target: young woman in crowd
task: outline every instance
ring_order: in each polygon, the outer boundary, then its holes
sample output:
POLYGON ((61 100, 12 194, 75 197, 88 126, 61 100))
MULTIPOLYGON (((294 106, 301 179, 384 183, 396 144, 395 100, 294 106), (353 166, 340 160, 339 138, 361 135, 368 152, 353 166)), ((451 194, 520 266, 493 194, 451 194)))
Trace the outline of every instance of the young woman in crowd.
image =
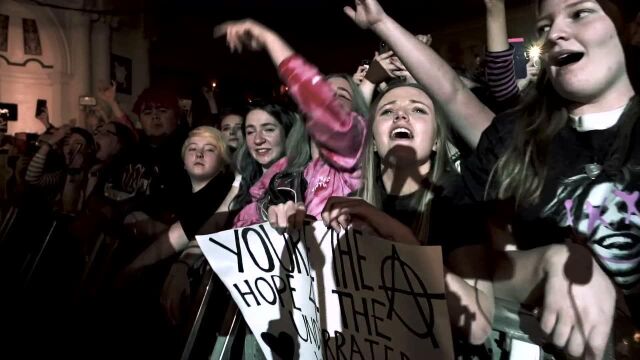
POLYGON ((334 197, 329 200, 322 214, 322 220, 337 231, 350 225, 370 230, 386 239, 410 244, 441 245, 447 269, 445 280, 447 288, 447 297, 452 323, 463 341, 480 345, 490 333, 493 315, 493 294, 484 245, 484 225, 480 220, 480 216, 467 207, 455 205, 456 178, 451 175, 446 152, 440 150, 447 140, 446 126, 430 98, 419 85, 397 82, 392 84, 372 103, 369 141, 362 166, 363 176, 363 186, 358 192, 358 198, 334 197), (454 223, 460 219, 466 219, 463 227, 454 223))
POLYGON ((146 250, 127 268, 131 271, 135 271, 174 254, 176 249, 184 247, 204 223, 219 208, 230 189, 234 178, 233 172, 228 166, 230 162, 228 148, 220 131, 208 126, 201 126, 191 131, 183 145, 181 152, 185 170, 188 175, 191 186, 190 196, 183 200, 177 212, 178 221, 174 223, 146 250))
POLYGON ((63 213, 74 214, 81 210, 87 194, 86 186, 90 168, 94 164, 95 150, 95 144, 92 134, 81 128, 64 126, 54 130, 53 133, 41 136, 38 142, 40 148, 29 164, 25 178, 28 183, 42 190, 55 201, 54 207, 63 213), (46 170, 46 163, 54 163, 57 151, 61 152, 64 161, 46 170))
POLYGON ((222 116, 220 124, 220 129, 224 138, 224 139, 228 146, 231 154, 233 154, 240 146, 244 141, 244 137, 242 131, 242 124, 244 119, 243 115, 237 112, 228 112, 222 116))
POLYGON ((243 128, 246 139, 236 151, 234 157, 236 177, 230 189, 221 191, 220 194, 227 194, 223 201, 209 207, 208 215, 193 233, 185 237, 175 237, 177 241, 167 242, 165 238, 155 242, 139 259, 146 258, 145 262, 155 262, 179 252, 180 256, 169 271, 161 296, 161 300, 170 320, 175 324, 182 319, 184 299, 188 298, 190 287, 187 271, 197 265, 203 257, 193 235, 198 234, 207 234, 229 229, 236 214, 254 199, 261 198, 264 193, 265 176, 270 176, 270 168, 281 160, 302 166, 308 162, 309 149, 302 123, 298 115, 284 107, 276 104, 259 104, 255 101, 253 107, 246 115, 243 128))
MULTIPOLYGON (((302 172, 307 187, 294 185, 298 189, 292 189, 297 195, 280 201, 291 206, 296 203, 303 203, 309 215, 318 218, 325 203, 329 197, 345 195, 358 189, 360 185, 359 163, 363 152, 366 132, 366 105, 356 85, 349 75, 334 75, 324 78, 315 67, 307 63, 301 56, 297 55, 279 35, 266 27, 252 20, 224 23, 216 30, 220 35, 225 34, 231 51, 247 49, 256 50, 265 49, 280 72, 280 77, 288 88, 291 95, 305 115, 307 130, 311 137, 311 162, 301 167, 288 163, 284 160, 277 162, 256 185, 266 190, 272 177, 277 174, 302 172)), ((254 203, 246 206, 236 219, 234 226, 246 226, 270 219, 274 224, 278 223, 275 213, 269 213, 269 206, 274 203, 260 204, 258 197, 254 197, 254 203)), ((286 227, 286 219, 280 219, 279 227, 286 227)), ((250 134, 246 132, 248 144, 250 134)))
POLYGON ((614 3, 607 0, 541 0, 537 2, 538 29, 543 42, 543 67, 535 87, 514 111, 497 118, 456 84, 446 86, 452 72, 433 51, 414 41, 412 36, 385 14, 375 0, 356 1, 356 9, 346 8, 346 12, 360 27, 372 29, 390 44, 419 82, 424 85, 436 103, 443 107, 454 127, 477 151, 463 168, 465 183, 476 200, 492 199, 506 201, 511 212, 504 221, 512 230, 511 248, 516 250, 496 254, 495 292, 498 297, 541 305, 540 324, 552 343, 574 356, 602 357, 611 329, 616 295, 609 276, 626 292, 628 300, 638 296, 638 254, 636 201, 630 195, 637 191, 638 147, 632 139, 637 138, 638 101, 628 77, 623 49, 615 22, 621 17, 614 3), (588 246, 598 259, 599 265, 584 245, 588 246))

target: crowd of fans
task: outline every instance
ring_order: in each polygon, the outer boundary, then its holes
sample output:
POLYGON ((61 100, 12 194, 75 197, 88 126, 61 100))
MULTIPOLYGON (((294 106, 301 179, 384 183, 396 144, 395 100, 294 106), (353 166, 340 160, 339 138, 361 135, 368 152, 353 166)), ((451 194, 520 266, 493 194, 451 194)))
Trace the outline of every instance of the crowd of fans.
MULTIPOLYGON (((278 231, 299 227, 311 217, 337 230, 357 226, 392 241, 442 247, 449 312, 458 358, 500 358, 488 343, 495 342, 501 301, 511 301, 530 311, 555 356, 635 358, 640 352, 640 215, 637 209, 640 184, 639 100, 633 88, 640 36, 640 15, 623 13, 615 0, 540 0, 535 3, 542 56, 529 59, 527 78, 516 81, 512 46, 508 43, 504 0, 487 0, 487 45, 481 71, 453 68, 431 48, 431 36, 413 35, 385 13, 376 0, 361 0, 344 10, 357 26, 373 31, 385 43, 385 49, 353 73, 324 75, 275 32, 254 20, 231 21, 216 27, 215 35, 226 38, 230 51, 267 51, 292 101, 254 100, 244 108, 222 110, 209 105, 206 116, 184 114, 172 89, 151 87, 138 97, 133 110, 139 120, 135 125, 117 103, 115 84, 99 90, 97 105, 83 108, 82 126, 52 126, 45 110, 40 117, 47 130, 34 141, 6 135, 0 141, 11 156, 6 166, 12 170, 0 215, 0 275, 4 283, 2 314, 14 340, 30 355, 45 351, 25 345, 47 343, 47 352, 59 351, 88 358, 179 358, 195 307, 200 306, 198 292, 207 265, 194 236, 268 221, 278 231)), ((225 288, 219 284, 208 306, 210 312, 225 314, 229 305, 225 288)), ((262 358, 256 344, 248 336, 237 352, 246 358, 262 358)), ((210 337, 224 331, 220 315, 210 337)))

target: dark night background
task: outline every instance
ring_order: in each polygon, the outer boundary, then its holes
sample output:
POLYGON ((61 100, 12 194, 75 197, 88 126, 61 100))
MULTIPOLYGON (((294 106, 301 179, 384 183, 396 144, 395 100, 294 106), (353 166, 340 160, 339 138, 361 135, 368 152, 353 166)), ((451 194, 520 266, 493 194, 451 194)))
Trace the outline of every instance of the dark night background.
MULTIPOLYGON (((236 54, 230 54, 223 39, 214 39, 212 35, 214 26, 225 21, 241 19, 249 17, 261 22, 279 33, 294 49, 320 68, 324 74, 340 72, 353 73, 363 59, 370 59, 380 42, 372 32, 359 29, 343 12, 344 5, 354 6, 351 0, 138 0, 105 0, 112 6, 110 11, 119 15, 143 13, 145 33, 150 40, 150 72, 152 85, 169 84, 178 89, 181 94, 187 95, 195 90, 199 85, 217 81, 218 100, 225 104, 249 97, 264 97, 278 87, 277 73, 265 52, 236 54)), ((444 30, 451 25, 458 26, 470 21, 484 21, 485 9, 483 0, 379 0, 385 11, 411 32, 427 34, 444 30)), ((535 0, 505 0, 508 9, 530 4, 535 0)), ((640 0, 621 0, 636 13, 640 0)))
MULTIPOLYGON (((270 27, 280 34, 293 48, 319 67, 323 73, 347 72, 352 74, 363 59, 372 57, 380 42, 372 32, 359 29, 343 12, 344 5, 353 5, 353 1, 327 0, 300 0, 170 1, 155 1, 145 11, 145 26, 151 40, 150 59, 152 84, 170 83, 185 92, 199 84, 216 78, 222 103, 250 96, 267 96, 278 84, 277 72, 265 52, 236 54, 230 54, 223 39, 213 39, 212 32, 214 26, 225 21, 250 17, 270 27)), ((420 1, 397 0, 380 2, 387 12, 412 32, 428 34, 448 24, 484 16, 484 4, 482 0, 426 0, 420 1)), ((529 0, 508 0, 509 7, 526 4, 529 0)))

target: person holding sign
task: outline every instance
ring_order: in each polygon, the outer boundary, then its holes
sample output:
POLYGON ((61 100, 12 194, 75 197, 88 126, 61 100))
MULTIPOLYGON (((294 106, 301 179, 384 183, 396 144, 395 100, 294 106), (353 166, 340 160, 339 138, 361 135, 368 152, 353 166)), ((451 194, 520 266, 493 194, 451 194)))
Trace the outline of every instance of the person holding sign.
POLYGON ((373 115, 368 145, 363 164, 363 186, 358 193, 360 198, 332 197, 321 214, 324 223, 338 231, 351 225, 358 228, 367 229, 386 239, 416 245, 439 245, 443 247, 444 262, 447 269, 445 279, 450 316, 454 329, 458 329, 462 341, 481 345, 491 330, 493 311, 493 295, 491 283, 487 280, 490 275, 483 244, 482 223, 473 220, 475 214, 465 207, 456 206, 450 189, 454 183, 453 173, 447 165, 448 159, 445 151, 440 151, 442 145, 446 143, 447 131, 429 96, 419 85, 399 82, 393 83, 373 103, 371 109, 373 115), (465 219, 464 230, 453 224, 456 219, 465 219))
MULTIPOLYGON (((357 86, 349 75, 334 75, 326 78, 314 67, 293 51, 281 37, 270 29, 252 20, 245 20, 221 24, 214 30, 217 36, 225 35, 231 51, 256 50, 265 49, 280 72, 280 76, 288 88, 291 95, 306 116, 306 128, 312 138, 311 147, 312 160, 302 171, 307 190, 299 191, 292 189, 291 194, 276 202, 301 209, 302 203, 309 215, 318 218, 328 198, 337 195, 345 195, 358 189, 360 185, 359 163, 363 153, 366 135, 366 104, 357 86)), ((244 209, 236 219, 234 227, 252 225, 272 218, 267 206, 275 204, 269 201, 260 206, 257 201, 244 209)), ((301 172, 284 160, 273 165, 268 172, 271 176, 301 172)))
POLYGON ((514 236, 506 243, 495 245, 501 251, 496 257, 497 269, 494 275, 494 287, 498 297, 542 306, 540 324, 552 343, 574 356, 603 357, 612 324, 617 292, 601 266, 605 268, 630 300, 638 296, 637 205, 633 197, 638 188, 636 132, 640 127, 634 126, 640 106, 628 76, 621 38, 615 23, 622 15, 613 0, 538 0, 537 5, 539 34, 543 42, 542 68, 536 84, 513 112, 494 118, 494 114, 467 94, 453 79, 452 71, 435 52, 415 41, 411 35, 385 13, 375 0, 357 0, 356 9, 345 8, 346 13, 362 28, 370 28, 391 45, 418 81, 426 87, 435 102, 443 106, 453 125, 475 150, 475 155, 462 164, 466 185, 475 200, 502 200, 510 211, 502 216, 505 234, 514 236), (592 252, 598 256, 600 264, 594 259, 592 252))

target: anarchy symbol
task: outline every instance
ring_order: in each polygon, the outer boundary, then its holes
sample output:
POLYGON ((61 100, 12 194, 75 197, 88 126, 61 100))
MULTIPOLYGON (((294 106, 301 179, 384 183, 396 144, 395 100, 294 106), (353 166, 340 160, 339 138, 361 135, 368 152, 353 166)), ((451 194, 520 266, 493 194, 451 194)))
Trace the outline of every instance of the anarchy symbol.
POLYGON ((384 291, 388 302, 388 308, 387 319, 391 320, 394 313, 408 330, 421 339, 431 338, 430 339, 434 348, 440 348, 433 330, 435 326, 434 317, 434 312, 432 300, 445 300, 445 293, 429 293, 423 282, 415 271, 405 262, 400 258, 395 245, 392 245, 392 251, 391 255, 384 258, 381 267, 381 279, 382 285, 378 287, 384 291), (415 329, 402 317, 395 307, 396 294, 408 296, 412 298, 419 313, 422 324, 424 324, 424 329, 415 329), (400 272, 404 278, 404 282, 408 289, 400 288, 396 287, 396 273, 400 277, 400 272), (387 274, 390 274, 391 285, 387 286, 387 274), (415 282, 418 286, 417 292, 414 286, 415 282), (396 266, 399 266, 400 271, 396 271, 396 266), (425 302, 428 309, 423 308, 425 302))

